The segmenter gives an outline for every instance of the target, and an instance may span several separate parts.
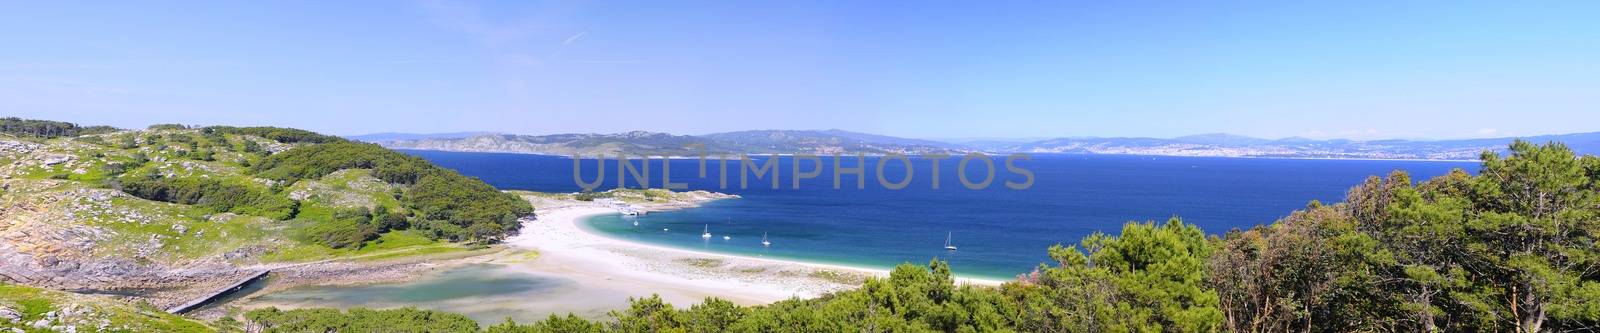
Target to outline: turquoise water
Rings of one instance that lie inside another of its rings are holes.
[[[880,261],[852,255],[847,251],[828,252],[811,249],[817,243],[797,236],[793,231],[781,237],[770,234],[771,224],[751,223],[741,224],[730,219],[714,223],[705,223],[717,217],[726,215],[725,210],[739,210],[736,200],[723,200],[709,203],[696,209],[652,213],[641,216],[626,216],[619,214],[610,214],[591,217],[584,221],[583,226],[612,238],[669,246],[678,248],[765,258],[794,260],[868,268],[886,268],[898,262]],[[961,251],[950,252],[943,249],[941,237],[939,246],[926,248],[922,255],[928,258],[939,258],[943,260],[955,260],[962,257]],[[713,238],[707,239],[699,236],[710,225],[714,225]],[[770,246],[761,244],[763,232],[768,232],[768,240],[774,243]],[[980,276],[993,278],[997,276],[976,274]]]
[[[1269,223],[1314,200],[1340,202],[1345,191],[1370,176],[1404,169],[1420,180],[1445,173],[1452,168],[1475,170],[1477,163],[1416,161],[1263,159],[1081,155],[1037,155],[1018,164],[1036,174],[1034,186],[1026,190],[1011,190],[998,184],[1021,180],[1017,175],[997,171],[995,185],[983,190],[967,190],[958,185],[953,161],[945,161],[941,171],[942,189],[930,190],[933,176],[926,160],[915,161],[910,188],[892,191],[877,184],[873,158],[866,159],[866,189],[854,188],[855,175],[842,175],[844,189],[834,189],[832,170],[825,170],[816,178],[803,180],[799,189],[790,188],[791,158],[780,158],[781,189],[771,189],[765,178],[746,189],[738,188],[737,169],[729,180],[732,188],[721,188],[715,168],[704,178],[698,177],[698,160],[671,160],[672,181],[686,183],[689,188],[739,194],[744,198],[714,202],[700,208],[654,213],[632,219],[616,215],[595,217],[588,226],[613,237],[689,249],[886,268],[902,262],[925,263],[931,259],[949,260],[956,274],[1003,279],[1027,272],[1046,260],[1045,251],[1052,244],[1075,242],[1094,232],[1116,233],[1125,221],[1165,220],[1177,215],[1212,234]],[[533,155],[407,151],[441,165],[481,179],[499,188],[557,192],[578,191],[570,158]],[[608,162],[606,187],[615,187],[616,165]],[[885,175],[892,181],[907,176],[900,168],[888,168]],[[592,161],[587,161],[582,175],[587,181],[595,178]],[[948,232],[960,251],[942,250]],[[653,182],[659,188],[661,161],[655,160]],[[706,225],[716,237],[706,241],[699,236]],[[759,243],[764,231],[774,244],[765,248]],[[846,157],[841,166],[859,166],[854,159]],[[832,159],[824,156],[823,164],[831,167]],[[802,170],[815,167],[804,161]],[[975,180],[982,176],[969,169]]]
[[[412,307],[461,313],[485,324],[499,322],[509,317],[525,322],[542,319],[551,314],[564,314],[572,312],[591,317],[601,317],[604,310],[626,306],[618,299],[625,299],[626,295],[597,295],[596,291],[580,288],[576,281],[520,270],[509,266],[490,264],[474,264],[428,275],[412,281],[386,284],[347,286],[304,286],[254,297],[245,302],[250,307],[273,306],[292,308],[307,307],[356,307],[379,308]],[[597,303],[596,299],[612,299],[612,303]]]

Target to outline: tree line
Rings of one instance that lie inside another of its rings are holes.
[[[326,135],[299,129],[264,126],[252,127],[210,126],[201,128],[201,132],[207,134],[214,133],[257,136],[271,140],[286,143],[322,143],[343,142],[348,140],[335,136]]]
[[[1600,256],[1600,158],[1576,155],[1561,143],[1539,145],[1519,141],[1511,144],[1508,157],[1485,152],[1477,176],[1460,170],[1418,183],[1403,172],[1372,178],[1351,189],[1343,202],[1327,205],[1315,201],[1273,224],[1211,236],[1176,218],[1163,223],[1129,223],[1116,235],[1096,233],[1074,244],[1049,248],[1050,262],[997,288],[955,284],[946,263],[936,260],[925,266],[901,264],[886,277],[868,279],[862,287],[810,299],[794,299],[747,308],[714,297],[686,308],[675,307],[654,296],[632,300],[629,308],[613,311],[605,321],[558,315],[530,323],[506,322],[480,329],[448,314],[419,316],[416,309],[396,309],[411,319],[379,323],[372,317],[325,310],[256,310],[245,317],[266,332],[339,331],[356,321],[373,331],[414,331],[438,318],[460,325],[436,331],[541,332],[1332,332],[1502,331],[1507,332],[1595,331],[1600,323]]]
[[[68,137],[115,132],[116,128],[108,126],[95,126],[81,127],[74,123],[44,120],[24,119],[16,117],[5,117],[0,119],[0,133],[23,137],[44,138]]]

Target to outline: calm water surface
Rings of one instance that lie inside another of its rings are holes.
[[[1053,244],[1074,242],[1094,232],[1116,233],[1125,221],[1165,220],[1177,215],[1213,234],[1270,222],[1313,200],[1338,202],[1347,189],[1367,177],[1404,169],[1418,179],[1438,176],[1453,168],[1476,170],[1476,163],[1457,162],[1198,158],[1129,156],[1039,155],[1018,165],[1034,171],[1036,183],[1027,190],[1010,190],[999,184],[1023,179],[1000,168],[993,186],[983,190],[962,189],[951,160],[941,166],[941,190],[931,190],[931,165],[924,159],[913,163],[911,188],[893,191],[876,184],[875,159],[865,159],[866,189],[853,188],[856,175],[841,175],[845,189],[833,189],[831,158],[823,158],[824,170],[818,178],[803,181],[799,189],[791,188],[792,159],[780,158],[781,189],[773,189],[765,178],[741,190],[736,169],[730,173],[728,189],[722,187],[715,167],[700,179],[696,160],[672,160],[672,181],[686,183],[689,188],[739,194],[741,199],[717,201],[698,208],[629,217],[606,215],[591,219],[586,226],[613,237],[688,249],[883,268],[904,262],[923,263],[935,258],[950,261],[956,274],[1005,279],[1030,270],[1046,260],[1045,249]],[[485,264],[458,268],[405,283],[362,286],[311,286],[264,295],[245,301],[249,306],[316,307],[415,307],[463,313],[487,325],[509,317],[525,322],[570,312],[593,318],[603,317],[605,311],[624,307],[627,296],[618,291],[585,289],[578,282],[511,267]],[[554,192],[577,192],[570,158],[535,155],[406,151],[502,188]],[[616,163],[609,162],[605,187],[616,187]],[[895,164],[884,173],[894,182],[907,174]],[[662,160],[652,164],[654,186],[659,186]],[[594,161],[583,164],[585,180],[594,180]],[[948,233],[960,251],[942,250]],[[759,244],[764,232],[774,244],[769,248]],[[715,238],[702,240],[700,233],[708,227]],[[859,166],[854,158],[846,158],[842,167]],[[802,161],[802,171],[815,168],[809,161]],[[968,173],[981,180],[980,167]]]
[[[460,313],[466,315],[483,324],[497,323],[509,317],[522,322],[530,322],[542,319],[551,314],[565,314],[573,311],[585,317],[597,318],[604,315],[604,309],[622,308],[627,295],[610,295],[603,291],[581,288],[576,281],[531,272],[504,265],[488,264],[475,264],[449,270],[404,283],[351,286],[308,286],[257,296],[245,302],[249,307],[276,306],[285,308],[326,307],[348,308],[353,307],[382,308],[411,307]]]
[[[739,194],[743,199],[718,201],[701,208],[649,214],[635,218],[616,215],[594,217],[587,226],[614,237],[690,249],[884,268],[903,262],[924,263],[933,258],[950,261],[955,272],[969,276],[1008,278],[1031,269],[1046,260],[1045,251],[1052,244],[1074,242],[1094,232],[1116,233],[1125,221],[1163,221],[1175,215],[1214,234],[1271,222],[1314,200],[1332,202],[1341,200],[1345,191],[1370,176],[1403,170],[1422,180],[1457,168],[1476,170],[1476,162],[1211,158],[1089,155],[1037,155],[1017,165],[1035,172],[1035,185],[1023,191],[1003,187],[1003,181],[1023,181],[1024,177],[1006,172],[1000,160],[994,184],[983,190],[964,189],[957,180],[954,160],[943,161],[940,172],[941,189],[933,191],[930,161],[918,159],[913,162],[911,187],[890,191],[877,183],[876,158],[865,158],[866,188],[856,189],[856,175],[841,175],[843,189],[833,189],[832,157],[822,157],[823,172],[816,178],[803,180],[798,189],[792,188],[793,159],[779,158],[780,189],[772,189],[769,179],[750,179],[749,188],[740,189],[737,161],[729,164],[728,188],[723,188],[715,162],[704,178],[699,177],[699,160],[671,160],[671,182],[687,184],[689,188]],[[512,154],[406,151],[502,188],[568,193],[580,190],[573,178],[573,162],[567,157]],[[883,174],[892,182],[907,176],[900,162],[892,162]],[[608,161],[603,187],[616,188],[617,164]],[[592,181],[599,174],[592,160],[581,167],[583,180]],[[660,188],[661,160],[652,161],[652,186]],[[981,164],[973,163],[967,173],[975,180],[983,179]],[[942,248],[948,234],[960,251],[950,252]],[[848,156],[840,162],[843,167],[862,166]],[[817,168],[811,161],[801,160],[801,171]],[[764,232],[774,244],[769,248],[759,244]],[[716,236],[708,241],[699,236],[706,227]],[[628,187],[639,186],[630,176]]]

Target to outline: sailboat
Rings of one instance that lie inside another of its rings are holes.
[[[731,236],[725,235],[721,238],[726,241],[728,240],[731,240]],[[728,223],[731,224],[731,218],[729,218]]]
[[[764,231],[762,242],[761,242],[763,246],[770,246],[771,244],[767,237],[767,233],[765,232]]]
[[[957,250],[957,247],[952,244],[951,241],[951,233],[947,232],[947,239],[944,248],[949,251],[953,251]]]
[[[709,231],[709,227],[710,226],[706,225],[702,235],[700,236],[704,239],[709,239],[713,236],[712,235]]]

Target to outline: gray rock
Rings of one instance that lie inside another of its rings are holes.
[[[22,318],[20,313],[16,311],[4,306],[0,306],[0,320],[12,322],[16,322],[21,320]]]
[[[72,160],[75,157],[71,155],[49,155],[44,157],[42,162],[46,165],[54,165],[58,164],[65,163]]]

